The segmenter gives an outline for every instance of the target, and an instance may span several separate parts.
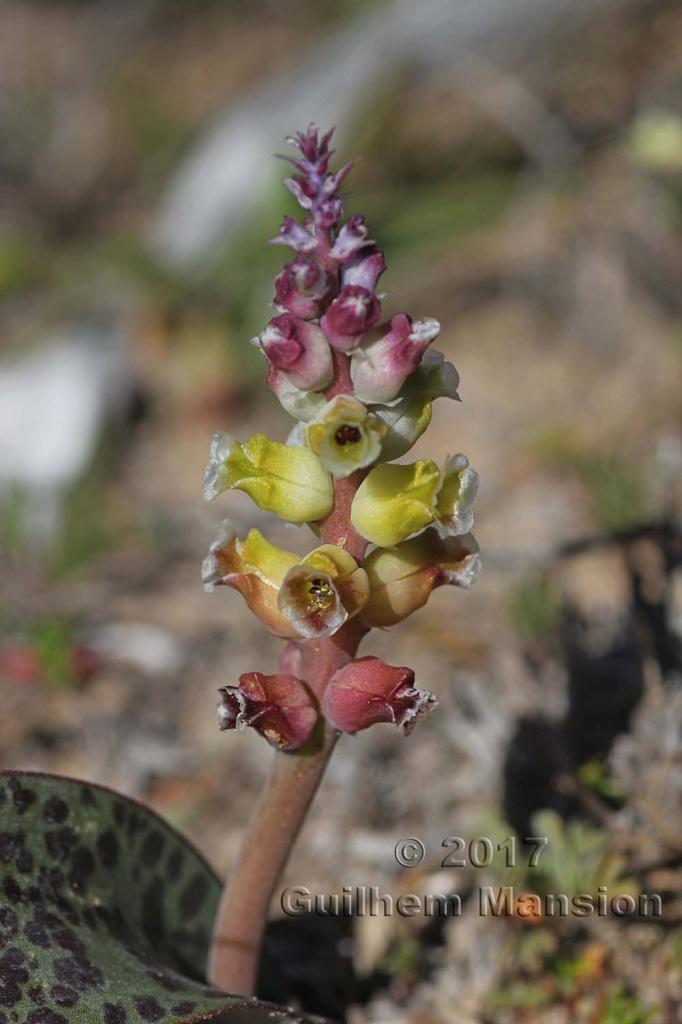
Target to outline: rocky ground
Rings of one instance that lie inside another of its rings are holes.
[[[462,917],[445,922],[399,916],[281,921],[271,932],[267,994],[360,1024],[675,1023],[682,1008],[682,762],[680,514],[680,221],[682,20],[675,3],[660,3],[653,12],[594,22],[580,47],[562,43],[508,72],[523,95],[535,98],[532,145],[512,129],[524,106],[499,107],[499,83],[490,70],[488,106],[447,75],[391,84],[358,121],[358,148],[368,154],[352,185],[389,257],[386,309],[441,319],[443,350],[461,372],[462,405],[440,404],[415,457],[465,451],[483,478],[475,530],[483,555],[483,577],[471,593],[441,589],[411,621],[366,640],[366,651],[415,668],[419,682],[438,693],[441,708],[406,741],[384,727],[342,741],[283,882],[321,893],[370,884],[393,894],[458,891],[464,900]],[[112,213],[74,210],[36,178],[24,209],[2,217],[7,361],[32,337],[50,337],[104,305],[125,328],[120,399],[103,413],[86,472],[62,487],[54,516],[45,524],[41,489],[5,488],[1,526],[4,583],[0,600],[1,754],[4,766],[43,769],[102,782],[147,801],[189,835],[221,873],[229,869],[270,760],[259,736],[217,732],[214,691],[246,670],[271,668],[279,650],[232,592],[206,595],[199,584],[199,566],[222,515],[262,529],[274,543],[305,552],[310,533],[278,525],[237,494],[205,507],[199,486],[213,430],[286,436],[288,421],[265,389],[247,338],[266,316],[272,255],[254,255],[279,221],[263,208],[263,228],[206,278],[178,282],[125,247],[111,257]],[[187,97],[158,150],[172,165],[174,128],[183,141],[237,86],[229,76],[214,86],[221,54],[241,45],[283,55],[334,24],[326,8],[315,24],[296,3],[297,42],[289,21],[211,11],[208,24],[176,8],[152,43],[146,28],[138,54],[170,52],[182,17],[199,40],[214,39],[203,71],[190,43],[172,65],[167,95]],[[552,837],[541,871],[513,871],[517,891],[663,893],[663,920],[482,918],[476,909],[480,886],[513,884],[498,856],[490,867],[441,867],[448,836],[503,838],[532,831]],[[151,199],[143,174],[162,176],[150,156],[126,139],[118,180],[100,182],[106,201],[140,234]],[[47,32],[54,10],[13,6],[13,38],[25,41],[30,17]],[[400,868],[393,847],[406,835],[421,838],[427,851],[419,867]],[[557,131],[570,140],[570,158],[539,166],[537,147],[552,146]],[[111,117],[113,87],[98,80],[81,94]],[[143,95],[169,117],[158,71]],[[87,34],[87,17],[74,6],[59,24]],[[320,947],[326,951],[324,969],[310,957]],[[111,160],[91,143],[110,176]]]

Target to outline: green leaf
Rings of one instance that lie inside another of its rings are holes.
[[[212,923],[220,893],[220,882],[199,854],[155,813],[127,798],[93,784],[30,772],[0,772],[0,1024],[20,1021],[24,1024],[183,1024],[208,1020],[228,1024],[269,1024],[302,1021],[301,1016],[254,999],[220,993],[206,984],[204,978]]]

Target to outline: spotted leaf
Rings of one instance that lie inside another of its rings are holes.
[[[230,1024],[274,1024],[304,1020],[301,1016],[259,1000],[227,995],[210,987],[205,980],[209,938],[220,892],[219,881],[198,853],[157,815],[136,802],[95,785],[37,773],[1,772],[0,777],[0,1023],[37,1024],[188,1024],[205,1020]]]

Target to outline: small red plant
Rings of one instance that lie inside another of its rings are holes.
[[[255,529],[241,540],[226,519],[203,565],[203,581],[208,590],[224,585],[237,590],[269,631],[287,641],[276,674],[251,671],[220,691],[219,722],[223,730],[255,728],[276,751],[274,768],[252,820],[240,858],[225,889],[215,928],[211,966],[211,982],[233,993],[252,993],[270,898],[340,733],[354,733],[381,722],[393,723],[405,734],[438,704],[434,694],[416,687],[412,669],[390,666],[375,657],[356,658],[359,644],[372,627],[391,627],[425,604],[433,588],[446,584],[469,588],[480,564],[471,531],[478,477],[462,453],[448,458],[442,468],[430,459],[396,465],[430,424],[433,401],[440,396],[457,399],[458,373],[431,345],[439,333],[439,322],[399,313],[384,321],[378,283],[387,266],[361,215],[343,220],[342,184],[352,164],[331,172],[331,131],[321,136],[313,124],[289,140],[298,151],[293,176],[284,183],[304,210],[302,224],[287,216],[275,241],[295,251],[275,280],[275,315],[254,341],[267,361],[267,384],[296,422],[285,444],[259,434],[240,443],[224,431],[214,435],[204,485],[207,500],[233,487],[247,493],[259,507],[295,524],[309,523],[320,542],[305,558],[273,546]]]

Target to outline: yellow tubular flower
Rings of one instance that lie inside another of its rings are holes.
[[[252,529],[244,541],[238,538],[231,522],[226,519],[204,562],[202,575],[205,589],[210,592],[217,586],[229,586],[240,592],[249,607],[273,634],[286,639],[299,639],[332,635],[345,622],[359,613],[367,601],[369,590],[367,576],[347,551],[332,545],[322,545],[302,559],[269,543],[258,530]]]
[[[326,404],[305,430],[305,438],[308,445],[318,456],[323,466],[336,477],[347,477],[356,470],[375,462],[381,452],[382,440],[388,429],[378,418],[370,414],[362,403],[349,395],[338,395]]]
[[[228,434],[220,431],[212,439],[210,460],[204,477],[204,494],[208,501],[229,488],[242,489],[262,509],[273,512],[285,520],[294,523],[305,523],[323,518],[332,510],[334,497],[332,478],[314,453],[307,448],[293,447],[270,440],[265,434],[258,434],[241,444]]]
[[[351,521],[356,530],[368,541],[382,547],[391,547],[418,533],[433,522],[436,516],[435,507],[436,498],[441,481],[441,474],[436,464],[431,460],[423,460],[407,465],[382,465],[372,469],[356,493],[351,507]]]
[[[370,596],[361,613],[362,623],[372,627],[385,627],[394,625],[425,605],[433,589],[448,584],[468,589],[476,580],[480,566],[478,547],[472,535],[443,538],[437,530],[432,528],[390,550],[376,548],[366,559],[364,565],[370,583]]]
[[[293,639],[298,635],[288,619],[281,614],[278,605],[279,590],[289,570],[298,564],[299,559],[295,554],[278,548],[267,541],[258,530],[252,529],[243,541],[238,538],[230,520],[226,518],[202,566],[202,579],[206,590],[212,592],[216,586],[228,586],[240,592],[250,609],[264,624],[268,630],[279,637]]]
[[[359,568],[352,556],[342,549],[332,545],[321,545],[288,571],[280,589],[278,599],[278,608],[300,637],[311,638],[332,635],[350,618],[358,614],[366,602],[369,594],[369,586],[364,569]]]

